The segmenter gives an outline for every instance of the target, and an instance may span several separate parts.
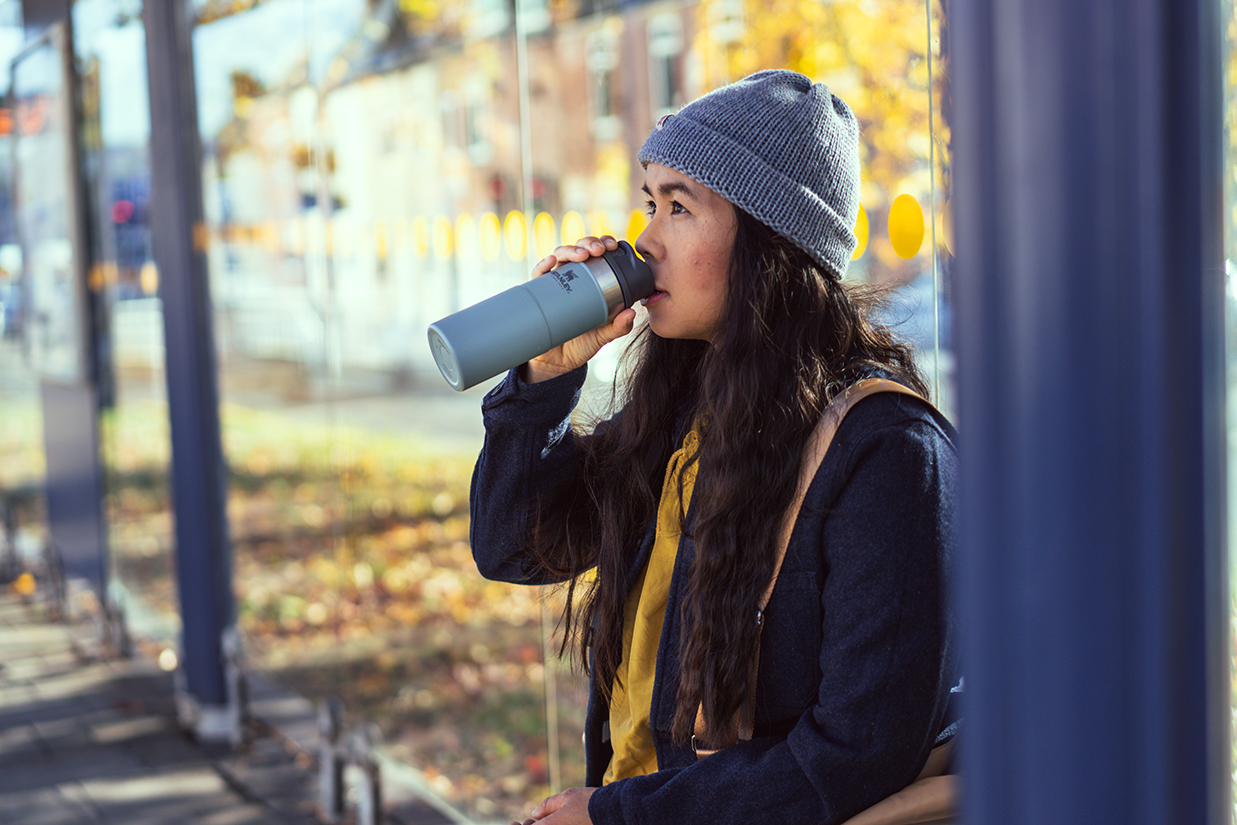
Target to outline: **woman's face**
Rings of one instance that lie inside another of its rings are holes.
[[[713,340],[722,316],[725,300],[729,263],[737,225],[735,209],[729,201],[685,175],[661,165],[649,163],[643,190],[647,195],[650,221],[634,245],[651,267],[657,291],[643,301],[653,333],[665,338]]]

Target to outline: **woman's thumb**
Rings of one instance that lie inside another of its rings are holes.
[[[546,798],[539,807],[531,812],[531,816],[535,819],[541,819],[557,811],[563,805],[562,793]]]
[[[599,338],[602,345],[606,344],[631,332],[634,326],[636,314],[635,309],[627,308],[618,313],[613,320],[599,331]]]

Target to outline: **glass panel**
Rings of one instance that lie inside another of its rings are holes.
[[[200,3],[194,42],[202,139],[207,251],[218,342],[225,449],[232,473],[229,510],[240,612],[250,662],[313,698],[341,696],[350,722],[377,721],[386,757],[451,806],[479,819],[519,819],[549,791],[582,783],[585,682],[556,652],[559,595],[483,581],[468,551],[467,484],[481,441],[479,401],[494,381],[457,394],[440,378],[424,339],[428,323],[525,279],[534,262],[561,241],[606,232],[634,241],[645,223],[637,149],[657,118],[724,82],[765,67],[793,67],[827,83],[851,103],[863,123],[866,235],[850,277],[895,289],[888,316],[914,336],[926,365],[948,383],[946,324],[936,317],[947,249],[934,229],[948,196],[947,142],[931,102],[941,91],[940,8],[916,2],[547,2],[368,3],[363,0],[268,0],[260,4]],[[588,392],[600,405],[618,368],[618,351],[605,351],[595,361]]]
[[[479,400],[492,382],[459,394],[448,389],[430,360],[425,335],[430,322],[524,279],[525,257],[501,248],[499,220],[520,207],[521,170],[516,45],[505,3],[444,5],[438,13],[401,12],[389,19],[386,40],[340,56],[342,81],[322,97],[320,126],[322,143],[336,162],[328,169],[334,244],[327,257],[335,280],[330,335],[339,355],[332,406],[348,507],[341,536],[341,562],[352,572],[347,597],[364,616],[349,622],[368,631],[352,665],[366,680],[351,706],[381,724],[390,757],[422,769],[433,788],[475,817],[512,816],[549,792],[545,690],[538,592],[481,580],[468,550],[468,482],[481,439]],[[364,67],[376,61],[402,66],[367,78]],[[417,42],[430,43],[428,59],[418,59]]]
[[[1224,215],[1223,228],[1226,286],[1226,342],[1229,494],[1228,539],[1229,582],[1237,582],[1237,6],[1230,0],[1221,0],[1221,15],[1223,38],[1223,170]],[[1237,588],[1230,588],[1230,632],[1232,636],[1230,674],[1234,674],[1232,695],[1233,723],[1230,733],[1233,765],[1237,767]],[[1237,770],[1233,775],[1233,822],[1237,824]]]
[[[0,581],[8,581],[22,569],[38,569],[46,532],[43,492],[46,476],[39,381],[25,354],[26,307],[22,260],[13,211],[13,115],[10,109],[0,109],[0,423],[0,533]],[[0,90],[7,96],[10,84],[9,69],[12,59],[25,46],[20,3],[15,0],[0,1]],[[30,576],[15,582],[20,592],[31,592],[35,581]]]
[[[318,27],[335,34],[328,51],[337,52],[357,28],[363,3],[308,4],[297,0],[275,0],[234,15],[231,3],[202,4],[193,38],[203,161],[204,230],[215,324],[224,451],[231,477],[228,507],[240,625],[252,664],[281,674],[314,699],[339,692],[350,652],[346,591],[351,570],[340,560],[344,501],[340,471],[342,459],[328,404],[333,388],[327,330],[332,285],[324,251],[332,242],[324,218],[331,206],[323,204],[326,163],[318,131],[318,88],[325,72],[314,40]]]
[[[91,249],[88,283],[94,299],[98,336],[101,453],[105,475],[105,515],[110,566],[108,595],[134,637],[157,653],[178,648],[179,608],[174,576],[174,537],[169,484],[170,436],[164,365],[163,317],[150,239],[150,122],[141,3],[134,0],[80,0],[73,5],[74,41],[81,93],[81,142]]]
[[[926,294],[920,289],[922,299],[916,308],[914,326],[921,331],[918,338],[924,367],[933,377],[934,403],[955,422],[955,379],[950,290],[954,246],[951,202],[953,157],[948,102],[953,98],[950,89],[949,57],[944,47],[947,42],[947,23],[943,0],[930,0],[928,7],[928,46],[931,96],[929,101],[931,122],[930,153],[932,162],[929,192],[931,208],[927,230],[934,250],[932,265],[932,290]]]
[[[323,231],[319,143],[316,94],[309,72],[322,73],[313,59],[311,10],[299,0],[264,3],[242,14],[230,14],[230,4],[204,5],[193,38],[203,159],[203,190],[208,262],[215,323],[224,450],[231,474],[228,505],[240,623],[253,662],[277,670],[306,660],[308,643],[322,632],[335,641],[342,572],[337,563],[343,502],[333,433],[325,403],[330,390],[325,318],[331,310],[322,248],[330,239]],[[336,691],[313,676],[322,668],[311,668],[312,675],[294,677],[315,697]],[[335,21],[342,42],[360,19],[355,13]]]

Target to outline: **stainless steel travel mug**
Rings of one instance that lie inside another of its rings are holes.
[[[618,312],[655,292],[652,272],[626,241],[619,241],[619,248],[584,262],[570,262],[433,323],[428,330],[430,349],[445,380],[459,392],[522,363],[611,320]]]

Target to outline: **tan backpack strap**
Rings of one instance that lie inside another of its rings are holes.
[[[840,425],[847,414],[860,400],[878,392],[894,392],[914,397],[929,403],[914,391],[892,380],[872,378],[861,380],[850,386],[831,401],[809,438],[804,449],[796,493],[784,516],[771,579],[761,599],[757,613],[757,623],[763,629],[764,611],[773,593],[803,501]],[[759,664],[759,643],[756,661],[753,668],[749,699],[739,711],[737,723],[737,740],[751,740],[754,726],[756,677]],[[692,745],[700,759],[717,751],[696,748],[696,737],[704,731],[703,709],[698,709]]]
[[[762,614],[770,599],[778,577],[800,509],[810,486],[837,431],[846,415],[858,401],[878,392],[896,392],[928,402],[912,390],[892,380],[871,378],[859,381],[849,387],[831,401],[808,440],[804,450],[798,485],[795,496],[784,517],[780,535],[773,575],[761,601],[759,609]]]

